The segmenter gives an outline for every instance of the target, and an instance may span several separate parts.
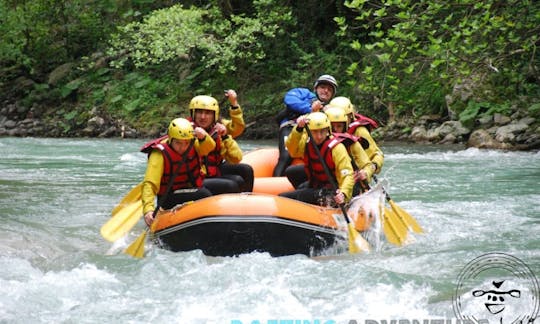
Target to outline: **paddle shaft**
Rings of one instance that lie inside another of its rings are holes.
[[[425,231],[422,228],[414,218],[408,213],[396,204],[395,203],[389,195],[383,185],[382,187],[384,194],[385,192],[386,199],[389,203],[391,206],[393,211],[398,215],[400,219],[404,224],[407,228],[411,227],[414,232],[421,233]],[[377,183],[377,179],[376,176],[373,176],[374,179]]]
[[[392,199],[387,191],[384,187],[385,186],[381,186],[385,195],[387,201],[391,201]],[[374,174],[373,176],[373,180],[374,180],[376,184],[378,181],[377,177]]]

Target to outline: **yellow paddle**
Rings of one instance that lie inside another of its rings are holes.
[[[131,189],[117,205],[113,208],[112,212],[112,216],[114,216],[121,210],[128,205],[141,199],[142,187],[142,182],[140,182],[140,183]]]
[[[368,242],[357,232],[353,224],[350,220],[348,216],[347,212],[343,203],[342,202],[339,206],[345,219],[347,223],[348,229],[349,253],[353,254],[365,251],[366,252],[370,252],[370,246]],[[332,188],[334,192],[338,189],[337,185],[334,180],[334,177],[331,173],[314,140],[311,131],[306,123],[305,128],[308,135],[315,151],[320,161],[323,166],[325,173],[331,184]]]
[[[144,248],[147,232],[148,234],[149,229],[145,229],[139,236],[135,241],[126,248],[124,252],[127,254],[132,256],[136,258],[143,258],[144,256]]]
[[[146,237],[149,231],[155,232],[156,217],[159,207],[154,210],[153,218],[155,218],[150,229],[147,229],[142,232],[137,239],[124,250],[124,254],[125,253],[132,256],[136,258],[144,258],[144,249]],[[194,201],[189,201],[179,205],[175,206],[175,209],[178,209],[184,206],[193,202]]]
[[[398,216],[394,214],[392,210],[391,210],[385,206],[383,222],[383,230],[388,241],[389,242],[396,245],[401,246],[405,244],[407,239],[407,235],[408,231],[406,227],[399,221]]]
[[[404,210],[393,201],[387,193],[386,198],[392,208],[392,209],[398,216],[406,226],[406,227],[411,229],[416,233],[423,233],[424,231],[423,229],[417,222],[409,213]]]
[[[136,258],[143,258],[144,256],[144,247],[146,239],[147,234],[150,229],[151,228],[148,228],[142,232],[137,239],[124,250],[124,254],[125,253],[132,256]],[[157,205],[153,212],[154,223],[153,221],[151,229],[153,230],[156,223],[155,219],[157,214],[160,207],[159,204]]]
[[[404,226],[399,217],[390,209],[384,205],[383,230],[385,236],[390,243],[400,246],[404,245],[406,242],[408,233],[408,229]],[[360,184],[364,191],[371,189],[367,181],[362,181]]]
[[[423,233],[424,231],[415,219],[407,212],[395,203],[390,196],[386,190],[383,185],[383,191],[385,192],[386,198],[392,209],[395,214],[401,221],[406,228],[411,230],[416,233]],[[377,181],[376,177],[374,177],[374,180]]]
[[[137,200],[133,202],[126,205],[122,208],[102,226],[100,232],[103,238],[111,242],[113,242],[117,240],[129,232],[135,225],[142,216],[142,200]]]

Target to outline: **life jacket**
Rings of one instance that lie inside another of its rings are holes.
[[[165,142],[161,143],[166,137],[166,135],[145,144],[141,149],[142,152],[150,154],[150,152],[154,149],[160,150],[164,157],[164,165],[158,195],[162,195],[166,193],[171,176],[175,176],[171,189],[171,191],[184,188],[197,188],[201,187],[204,179],[201,169],[200,159],[194,145],[194,141],[191,142],[187,150],[183,154],[179,154],[169,146],[169,144]]]
[[[156,145],[163,142],[167,139],[168,139],[168,135],[167,134],[152,140],[146,143],[141,147],[140,151],[149,155],[154,147]]]
[[[355,143],[359,141],[358,137],[348,133],[344,133],[334,132],[332,135],[334,136],[333,140],[337,141],[340,143],[344,144],[347,150],[347,152],[350,152],[350,147]],[[355,161],[351,157],[351,163],[353,167],[353,171],[358,169],[358,167]]]
[[[326,174],[324,167],[317,153],[313,147],[313,145],[309,140],[306,144],[307,146],[304,155],[304,169],[309,178],[310,187],[315,188],[331,188],[331,181]],[[334,138],[327,138],[322,144],[319,149],[321,156],[329,170],[335,184],[336,182],[335,176],[335,164],[332,158],[331,150],[341,141]]]
[[[354,136],[355,133],[357,128],[360,127],[366,127],[367,131],[371,133],[372,130],[378,127],[378,125],[374,120],[370,119],[367,117],[360,115],[365,119],[358,119],[352,122],[349,126],[346,133],[350,134]],[[368,149],[370,145],[368,140],[362,137],[357,137],[355,136],[357,140],[361,145],[364,150]],[[354,114],[356,115],[354,116],[358,115],[360,114]]]
[[[206,177],[210,178],[217,177],[221,176],[221,171],[219,167],[223,162],[223,157],[221,154],[222,141],[220,136],[214,131],[210,131],[210,135],[214,140],[216,144],[215,148],[208,155],[204,157],[203,162],[206,168]]]
[[[350,131],[352,127],[353,128],[352,132],[349,131],[352,135],[358,126],[365,126],[368,130],[370,132],[377,128],[378,128],[378,123],[372,119],[358,113],[354,113],[355,120],[349,125],[349,129]]]

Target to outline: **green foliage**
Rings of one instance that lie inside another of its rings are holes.
[[[115,25],[135,18],[141,12],[147,12],[149,7],[155,7],[158,2],[146,4],[134,2],[106,0],[97,0],[93,1],[79,0],[65,1],[49,0],[16,1],[0,0],[0,34],[2,38],[0,42],[0,65],[7,64],[20,66],[37,75],[42,71],[49,71],[57,65],[76,59],[97,49],[107,42],[109,36]],[[141,11],[134,11],[132,6],[138,6]]]
[[[507,93],[508,86],[522,88],[527,81],[524,72],[528,68],[537,69],[539,60],[535,50],[540,30],[539,20],[540,6],[534,1],[510,1],[502,2],[498,0],[449,2],[394,0],[374,1],[346,1],[346,6],[358,14],[352,19],[336,17],[339,28],[338,34],[349,41],[357,59],[347,70],[349,78],[353,81],[361,95],[377,97],[380,101],[403,107],[399,110],[402,114],[412,111],[412,107],[426,105],[432,93],[450,93],[453,86],[467,80],[472,80],[476,85],[474,96],[481,99],[498,101],[497,94],[502,90],[500,98],[515,96],[515,92]],[[486,97],[485,88],[497,89],[490,97]],[[507,81],[503,84],[494,82],[494,75]],[[423,86],[423,91],[419,93],[414,91],[420,82]],[[440,104],[432,108],[440,111]]]
[[[154,76],[150,73],[136,72],[131,72],[119,79],[109,80],[107,89],[97,95],[94,100],[97,100],[107,107],[108,110],[113,116],[124,119],[136,125],[146,125],[150,122],[155,122],[155,119],[147,120],[142,120],[140,117],[152,111],[157,111],[163,107],[169,107],[172,109],[164,109],[159,112],[158,116],[168,119],[172,118],[183,112],[178,106],[178,92],[182,89],[167,75]]]
[[[532,115],[538,117],[540,117],[540,103],[534,103],[536,104],[532,104],[528,109],[528,112]]]
[[[221,94],[224,88],[237,88],[247,118],[274,114],[282,108],[283,94],[290,88],[300,86],[310,87],[318,75],[329,72],[338,78],[339,94],[351,97],[360,110],[384,121],[391,106],[397,116],[418,116],[424,114],[446,114],[446,95],[452,95],[456,85],[467,85],[472,93],[467,102],[459,102],[459,93],[453,97],[452,108],[466,124],[488,114],[510,112],[510,107],[529,107],[529,113],[538,115],[539,107],[533,101],[540,96],[540,61],[537,48],[540,31],[540,2],[527,0],[487,1],[382,0],[316,1],[259,0],[247,1],[182,1],[183,7],[169,0],[151,1],[75,0],[71,1],[45,0],[24,1],[0,0],[0,94],[8,93],[13,80],[21,75],[35,83],[34,87],[20,92],[23,98],[14,99],[28,107],[37,104],[54,106],[65,119],[62,126],[68,134],[84,123],[89,111],[96,107],[139,127],[160,124],[178,114],[194,94]],[[51,85],[46,84],[48,72],[64,62],[75,62],[77,67],[61,84]]]
[[[511,112],[511,105],[507,102],[499,103],[501,104],[490,102],[481,102],[469,101],[466,107],[463,111],[459,113],[459,121],[466,127],[471,128],[474,126],[476,119],[486,116],[490,116],[496,113],[499,113],[505,115],[509,115]]]
[[[253,2],[256,12],[255,17],[249,17],[242,15],[233,15],[227,20],[215,6],[205,9],[192,8],[186,9],[179,5],[156,11],[146,17],[141,23],[135,22],[119,28],[119,33],[114,36],[111,43],[112,47],[110,54],[118,58],[113,64],[117,67],[123,67],[129,60],[136,68],[151,67],[170,60],[201,60],[203,68],[216,68],[222,73],[235,71],[238,64],[252,64],[263,60],[266,56],[264,49],[265,40],[273,38],[280,32],[279,27],[291,19],[291,13],[274,10],[282,7],[273,6],[270,0],[259,0]]]

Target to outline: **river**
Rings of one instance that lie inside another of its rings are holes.
[[[342,255],[334,257],[310,258],[302,255],[274,258],[261,252],[231,258],[208,258],[198,251],[175,253],[150,247],[146,258],[139,260],[122,253],[99,235],[99,228],[109,219],[111,209],[142,178],[146,164],[146,156],[138,152],[143,140],[16,138],[0,138],[0,203],[2,219],[0,226],[0,323],[292,323],[296,324],[351,323],[390,324],[391,320],[419,321],[456,318],[454,296],[463,269],[474,259],[490,253],[509,255],[519,260],[538,277],[540,272],[540,152],[508,152],[448,146],[413,146],[402,144],[384,144],[385,164],[381,177],[389,182],[388,190],[396,203],[411,214],[424,228],[425,234],[414,234],[415,242],[403,247],[384,244],[380,250],[366,254]],[[269,142],[259,143],[239,140],[244,151],[273,144]],[[126,241],[117,244],[125,246],[145,228],[140,221]],[[523,296],[530,281],[518,280]],[[513,312],[528,312],[524,307]]]

